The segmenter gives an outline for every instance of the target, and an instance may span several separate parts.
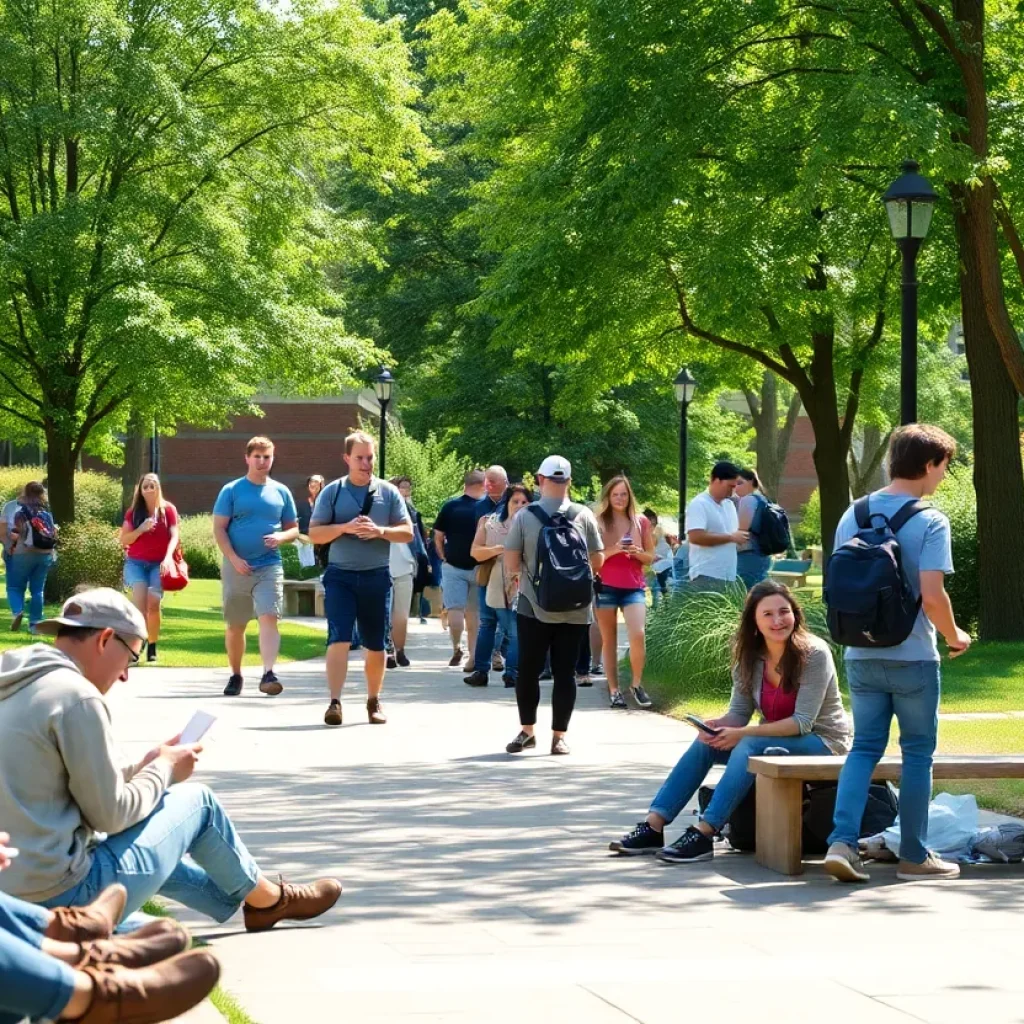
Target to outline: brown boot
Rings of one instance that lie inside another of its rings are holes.
[[[256,908],[246,904],[244,908],[244,923],[247,931],[256,932],[268,930],[281,920],[308,920],[320,916],[335,905],[342,893],[342,885],[335,879],[322,879],[310,884],[298,885],[286,883],[282,877],[280,883],[282,894],[278,902],[270,908]]]
[[[78,1021],[82,1024],[153,1024],[178,1017],[206,998],[219,980],[220,966],[214,956],[206,950],[192,950],[158,964],[137,971],[115,966],[87,967],[84,972],[92,978],[94,988],[93,997],[88,1010]]]
[[[167,960],[187,950],[191,943],[191,937],[187,929],[177,922],[167,919],[162,919],[146,925],[130,934],[82,944],[83,957],[75,966],[78,970],[105,965],[139,969]]]
[[[368,698],[366,706],[370,724],[386,724],[387,720],[386,716],[383,711],[379,697]]]
[[[62,942],[82,943],[110,938],[123,913],[127,898],[127,891],[123,885],[113,884],[105,889],[92,903],[81,907],[63,907],[53,909],[54,918],[44,933],[45,937]]]

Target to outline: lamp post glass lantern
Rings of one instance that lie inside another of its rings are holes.
[[[684,367],[675,378],[674,385],[675,393],[680,406],[679,476],[679,492],[678,525],[680,540],[684,529],[687,492],[688,409],[697,391],[697,382],[690,373],[688,368]]]
[[[891,232],[902,254],[901,359],[901,425],[917,421],[917,362],[918,284],[916,273],[917,255],[929,229],[935,204],[938,197],[927,180],[919,174],[919,166],[916,161],[908,160],[903,163],[903,173],[890,187],[882,198],[886,208]]]
[[[378,471],[381,478],[385,476],[387,418],[387,407],[392,397],[394,379],[389,370],[382,367],[380,372],[374,380],[374,390],[380,406],[380,433],[379,448]]]

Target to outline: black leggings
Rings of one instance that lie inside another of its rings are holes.
[[[552,729],[556,732],[566,732],[576,701],[575,668],[581,644],[589,629],[588,624],[562,623],[548,623],[519,614],[517,618],[518,629],[519,663],[516,693],[521,725],[536,725],[540,695],[539,678],[549,651],[553,680],[552,703]]]

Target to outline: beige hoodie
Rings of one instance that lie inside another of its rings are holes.
[[[47,900],[78,884],[89,873],[97,833],[118,834],[150,815],[170,783],[170,766],[161,759],[138,771],[137,766],[118,767],[107,704],[71,658],[47,643],[5,652],[0,659],[0,830],[8,832],[21,855],[0,876],[0,890],[32,902]]]

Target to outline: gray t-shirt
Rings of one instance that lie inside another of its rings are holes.
[[[536,564],[537,544],[542,526],[540,520],[527,507],[520,510],[514,518],[505,543],[506,550],[520,551],[522,559],[519,599],[517,609],[520,615],[550,623],[589,624],[592,620],[591,604],[569,612],[549,612],[539,607],[531,581],[531,574]],[[596,519],[591,511],[584,506],[576,506],[578,513],[572,521],[574,527],[582,534],[590,554],[601,551],[604,547]],[[540,507],[550,515],[567,510],[572,503],[567,499],[542,498],[539,502]]]
[[[369,517],[379,526],[390,527],[407,523],[412,526],[405,502],[397,488],[389,482],[373,477],[370,484],[359,487],[352,484],[347,476],[327,484],[318,496],[310,520],[310,526],[348,523],[359,516],[369,489],[374,491]],[[330,542],[329,563],[345,570],[364,571],[389,567],[391,542],[384,539],[362,540],[355,536],[346,534]]]

